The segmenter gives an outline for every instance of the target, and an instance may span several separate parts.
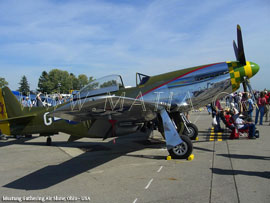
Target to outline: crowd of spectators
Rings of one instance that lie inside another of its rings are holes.
[[[20,101],[23,107],[45,107],[56,106],[66,102],[69,100],[69,97],[64,97],[60,94],[54,95],[53,97],[49,97],[41,95],[41,93],[39,93],[33,98],[28,96],[24,97],[21,98]]]
[[[264,91],[254,91],[254,99],[250,93],[240,92],[233,93],[227,96],[226,99],[226,107],[229,107],[230,109],[235,108],[239,111],[243,112],[245,114],[252,120],[253,120],[253,112],[255,112],[255,124],[257,125],[259,120],[259,125],[263,125],[263,119],[265,116],[265,123],[269,122],[269,114],[270,96],[270,92],[266,90]]]
[[[234,132],[235,129],[242,131],[247,130],[250,139],[256,138],[255,132],[257,124],[261,125],[269,123],[269,114],[270,96],[270,92],[266,91],[255,91],[253,95],[249,93],[245,92],[236,92],[229,95],[225,98],[225,107],[222,107],[219,100],[217,100],[209,106],[208,105],[209,112],[212,112],[213,122],[215,132],[221,132],[224,130],[220,126],[220,121],[222,120],[227,128]],[[255,117],[253,117],[253,112],[255,112]],[[265,122],[263,121],[265,116]],[[267,124],[270,125],[270,123]]]

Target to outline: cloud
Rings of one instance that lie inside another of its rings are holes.
[[[265,42],[269,41],[269,3],[265,1],[191,1],[130,1],[47,1],[28,0],[24,1],[0,1],[0,65],[1,75],[5,75],[12,87],[17,88],[17,78],[21,77],[23,73],[27,74],[33,90],[37,87],[38,77],[44,69],[58,68],[65,69],[76,74],[84,73],[96,77],[101,77],[107,74],[123,74],[124,81],[129,85],[135,85],[135,72],[142,72],[146,74],[153,75],[182,68],[221,61],[234,60],[234,55],[232,47],[232,40],[236,38],[236,24],[241,24],[243,31],[244,42],[247,59],[257,62],[261,67],[259,74],[269,75],[269,70],[265,68],[270,65],[266,57],[268,46]],[[255,88],[263,88],[267,84],[255,77]],[[11,73],[6,73],[6,67],[17,75],[13,78]],[[35,74],[31,74],[34,70]]]

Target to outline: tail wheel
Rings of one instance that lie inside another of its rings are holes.
[[[183,141],[182,143],[169,150],[169,153],[173,159],[187,159],[191,154],[193,150],[193,146],[191,140],[190,141],[189,137],[185,136],[180,136],[180,137]]]
[[[50,138],[52,137],[47,137],[46,145],[49,146],[51,146],[52,139]]]
[[[196,125],[192,123],[187,123],[188,130],[185,128],[183,134],[187,136],[192,140],[195,140],[198,135],[198,129]],[[189,132],[187,131],[189,130]]]

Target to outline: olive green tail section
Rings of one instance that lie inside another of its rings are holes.
[[[28,115],[16,117],[9,118],[0,120],[0,124],[5,124],[15,122],[18,124],[24,124],[26,123],[33,118],[36,117],[36,114],[32,114],[34,115]]]
[[[0,90],[0,121],[2,121],[8,119],[8,118],[5,102],[3,95],[3,92],[1,87]],[[2,122],[4,123],[0,123],[0,129],[2,134],[10,135],[10,123],[8,122]]]
[[[21,105],[16,97],[11,91],[8,87],[7,87],[2,88],[2,89],[0,97],[2,97],[3,98],[6,111],[7,115],[7,118],[10,118],[24,116],[22,105]]]

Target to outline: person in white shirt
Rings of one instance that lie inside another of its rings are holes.
[[[251,122],[244,121],[244,120],[240,118],[240,114],[236,108],[235,107],[233,111],[234,113],[233,118],[235,125],[238,130],[242,130],[249,129],[249,139],[256,139],[255,134],[255,124]]]

